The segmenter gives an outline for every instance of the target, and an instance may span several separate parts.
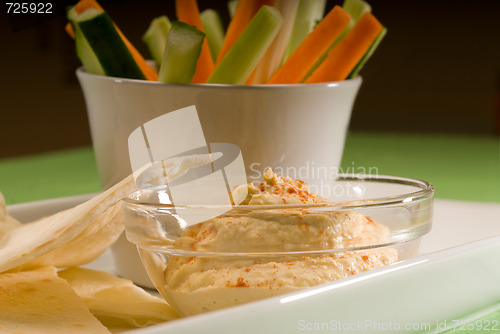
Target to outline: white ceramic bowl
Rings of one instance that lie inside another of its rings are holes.
[[[81,68],[76,71],[86,100],[91,133],[100,178],[104,189],[109,187],[131,173],[127,141],[132,131],[158,116],[192,105],[196,106],[207,143],[231,143],[240,147],[244,159],[248,177],[258,179],[256,173],[261,172],[267,167],[278,168],[308,168],[312,165],[338,168],[343,151],[344,143],[353,104],[362,81],[361,76],[351,80],[319,84],[275,85],[184,85],[117,78],[88,74]],[[176,145],[176,143],[165,143],[165,145]]]

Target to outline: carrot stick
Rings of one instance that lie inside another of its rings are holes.
[[[65,30],[72,39],[75,39],[75,34],[72,24],[68,22],[65,26]]]
[[[237,39],[260,8],[261,6],[266,5],[272,6],[275,0],[239,0],[237,4],[236,9],[234,15],[229,24],[223,44],[217,58],[216,64],[219,64]]]
[[[253,83],[256,72],[255,70],[254,70],[249,77],[245,83],[247,85],[251,85]]]
[[[96,10],[104,11],[104,9],[94,0],[80,0],[75,6],[75,11],[79,14],[83,13],[86,9],[91,8],[98,9]]]
[[[176,12],[178,20],[187,24],[195,26],[200,31],[204,32],[199,10],[196,0],[175,0],[176,8]],[[214,63],[212,59],[207,39],[205,38],[202,44],[201,52],[197,62],[196,71],[191,81],[193,83],[205,83],[214,70]]]
[[[307,83],[314,83],[344,80],[350,73],[369,49],[372,44],[383,29],[381,23],[369,12],[365,12],[349,33],[330,51],[325,59],[311,75],[311,76],[304,81]]]
[[[335,6],[304,40],[286,61],[267,82],[269,84],[293,84],[300,83],[304,78],[310,68],[314,65],[316,61],[328,48],[337,38],[349,23],[351,18],[349,14],[339,6]]]
[[[115,23],[115,27],[118,33],[124,42],[135,61],[143,73],[147,80],[152,81],[158,81],[158,76],[154,69],[150,67],[142,56],[137,50],[130,42],[121,31]],[[92,8],[103,11],[105,10],[99,5],[97,1],[93,0],[80,0],[75,6],[75,10],[79,15],[89,8]],[[65,28],[69,35],[74,39],[74,33],[73,28],[69,22]]]

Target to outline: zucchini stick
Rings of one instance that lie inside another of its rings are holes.
[[[141,70],[146,79],[152,81],[157,81],[158,77],[157,74],[153,68],[147,64],[145,60],[142,56],[121,31],[118,26],[114,24],[116,30],[127,47],[128,50]],[[79,15],[88,9],[93,9],[104,12],[104,9],[99,5],[97,1],[93,0],[80,0],[72,9],[75,13]],[[67,25],[66,30],[70,36],[75,36],[72,25]],[[71,22],[71,20],[68,12],[68,18]]]
[[[92,49],[100,64],[104,70],[107,76],[119,77],[137,79],[146,79],[146,78],[140,67],[136,62],[128,47],[115,27],[111,19],[106,12],[91,8],[89,8],[82,13],[77,15],[74,21],[77,31],[80,30]]]

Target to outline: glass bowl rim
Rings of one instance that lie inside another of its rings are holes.
[[[436,188],[429,182],[419,179],[405,177],[382,175],[344,174],[338,174],[335,181],[347,182],[350,181],[380,183],[397,184],[401,185],[412,186],[420,189],[413,191],[406,192],[396,195],[394,195],[342,202],[331,202],[308,204],[290,204],[268,205],[239,205],[233,206],[229,204],[225,205],[195,205],[154,203],[138,200],[131,198],[132,195],[145,190],[146,189],[139,189],[123,199],[124,205],[146,208],[157,208],[181,210],[184,209],[198,209],[217,210],[230,207],[249,211],[254,210],[298,209],[325,208],[333,210],[350,210],[364,208],[385,207],[432,198]]]

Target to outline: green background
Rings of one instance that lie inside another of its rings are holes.
[[[344,172],[360,171],[364,169],[378,172],[378,174],[402,176],[427,180],[436,186],[436,198],[484,202],[500,202],[500,140],[493,136],[442,135],[375,133],[352,132],[347,137],[341,169]],[[101,191],[93,151],[91,147],[81,148],[10,159],[0,160],[0,189],[9,204],[95,192]]]

